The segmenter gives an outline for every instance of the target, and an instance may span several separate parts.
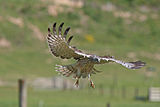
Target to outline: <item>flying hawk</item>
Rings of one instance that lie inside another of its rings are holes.
[[[48,28],[48,32],[47,39],[49,47],[51,51],[54,56],[59,57],[63,59],[69,59],[74,58],[77,62],[73,64],[67,65],[56,65],[56,71],[57,71],[64,76],[68,77],[71,75],[76,79],[75,86],[79,87],[79,80],[81,77],[84,78],[88,77],[90,84],[90,85],[93,89],[95,87],[93,82],[90,77],[92,73],[93,74],[95,74],[97,72],[101,72],[97,70],[94,67],[95,64],[102,64],[110,62],[114,62],[119,64],[129,69],[138,69],[144,66],[145,64],[146,63],[141,61],[131,62],[124,62],[120,60],[114,59],[114,57],[110,56],[99,56],[92,54],[87,54],[85,53],[73,46],[70,46],[70,43],[73,37],[74,36],[71,36],[67,39],[66,35],[67,36],[69,29],[70,31],[70,27],[68,27],[65,31],[63,35],[62,34],[62,28],[64,24],[65,23],[61,23],[58,29],[58,33],[56,30],[56,23],[54,23],[53,26],[52,31],[53,29],[53,33],[52,33],[50,28]]]

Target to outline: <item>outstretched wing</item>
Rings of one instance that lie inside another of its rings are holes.
[[[101,64],[106,63],[112,61],[110,62],[115,62],[122,65],[123,66],[130,69],[138,69],[144,66],[145,66],[146,63],[141,61],[130,62],[126,62],[119,60],[114,59],[113,57],[104,56],[102,57],[98,57],[98,61],[100,65]]]
[[[58,29],[58,33],[57,35],[56,28],[56,23],[54,23],[53,26],[53,35],[51,32],[50,28],[48,28],[48,33],[47,38],[50,49],[53,55],[57,56],[55,57],[60,57],[64,59],[65,58],[69,59],[72,58],[77,59],[86,58],[90,59],[98,64],[101,64],[109,62],[115,62],[122,65],[123,66],[130,69],[138,69],[144,66],[145,64],[145,63],[141,61],[131,62],[125,62],[118,60],[114,59],[113,57],[107,56],[98,56],[90,54],[83,53],[83,52],[79,50],[75,47],[70,46],[69,44],[73,37],[74,36],[70,36],[68,40],[66,38],[67,34],[70,29],[70,27],[68,27],[65,31],[63,35],[62,34],[62,28],[64,23],[60,24],[59,28]]]
[[[87,54],[86,54],[79,50],[75,47],[70,46],[69,44],[73,37],[74,36],[70,36],[68,40],[66,38],[67,35],[69,30],[70,30],[70,27],[68,27],[65,31],[63,35],[62,34],[62,28],[64,23],[61,23],[58,29],[58,33],[57,35],[56,28],[56,23],[54,23],[53,26],[53,32],[52,34],[50,28],[48,28],[48,33],[47,38],[50,49],[53,55],[57,56],[55,57],[60,57],[64,59],[64,58],[68,59],[72,58],[77,59],[84,58],[84,55],[89,57],[91,55]]]

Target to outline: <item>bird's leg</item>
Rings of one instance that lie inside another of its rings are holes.
[[[80,78],[76,77],[76,82],[73,84],[77,87],[79,87],[79,79]]]
[[[93,82],[90,77],[90,74],[88,74],[88,78],[90,83],[90,86],[93,88],[95,88],[95,86]]]

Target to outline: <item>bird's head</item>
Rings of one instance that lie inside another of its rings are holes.
[[[92,55],[92,57],[91,55],[89,59],[94,62],[99,62],[98,57],[96,55]]]

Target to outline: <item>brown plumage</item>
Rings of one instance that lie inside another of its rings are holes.
[[[53,34],[50,29],[51,28],[48,28],[48,32],[47,39],[49,47],[51,51],[54,56],[59,57],[63,59],[69,59],[73,58],[78,61],[77,62],[73,64],[69,65],[56,65],[56,69],[61,75],[69,77],[67,76],[73,75],[73,79],[74,77],[76,80],[75,85],[78,86],[79,84],[79,78],[84,78],[88,77],[88,78],[90,82],[90,86],[94,88],[95,87],[90,77],[92,73],[93,74],[95,74],[97,72],[101,72],[97,70],[94,67],[95,64],[102,64],[110,62],[115,62],[122,65],[123,66],[130,69],[138,69],[144,66],[145,64],[145,63],[141,61],[131,62],[125,62],[118,60],[114,59],[114,57],[112,56],[99,56],[92,54],[88,54],[84,53],[80,50],[75,47],[69,45],[73,37],[74,36],[70,36],[68,40],[67,37],[67,35],[70,29],[70,27],[68,27],[65,31],[63,35],[62,34],[62,28],[64,24],[65,23],[61,23],[58,29],[58,33],[57,35],[56,27],[56,23],[54,23],[53,26]]]

